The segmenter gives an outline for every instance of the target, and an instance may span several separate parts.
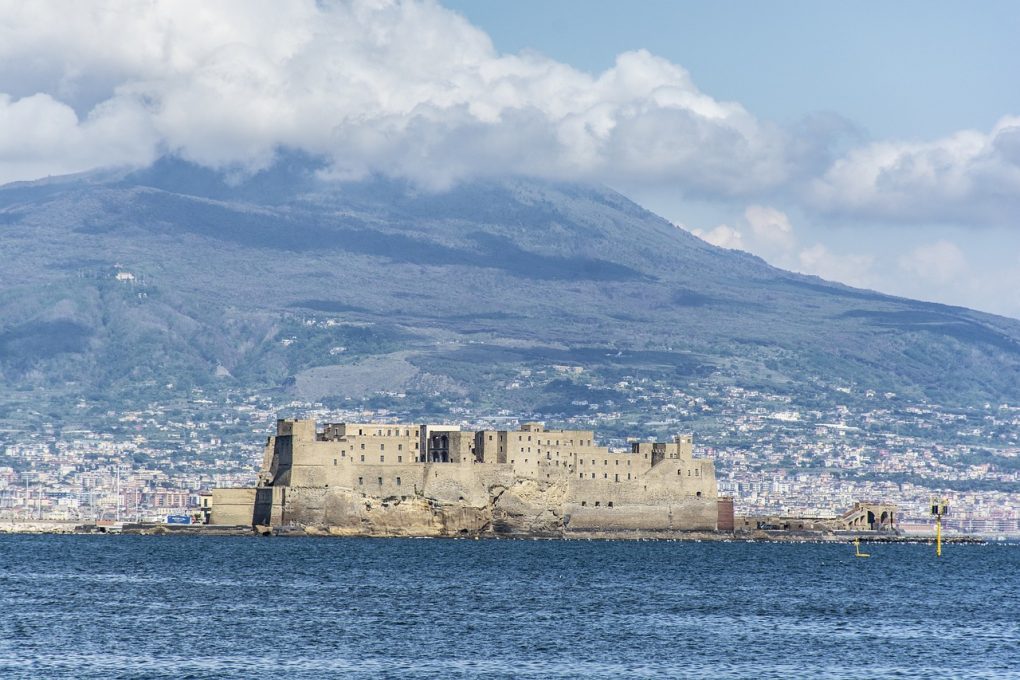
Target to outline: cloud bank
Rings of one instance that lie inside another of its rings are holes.
[[[440,188],[463,178],[492,174],[519,174],[580,179],[644,181],[675,184],[700,195],[732,195],[771,189],[789,180],[794,163],[785,131],[757,119],[737,103],[718,101],[698,90],[685,69],[640,50],[619,55],[613,67],[595,77],[536,54],[498,55],[487,35],[434,2],[198,2],[178,1],[138,3],[0,3],[0,182],[116,164],[144,164],[167,152],[212,167],[257,170],[267,166],[281,147],[328,157],[334,176],[357,178],[376,171]]]
[[[230,171],[255,172],[270,165],[281,148],[325,157],[332,177],[353,179],[380,172],[439,190],[465,178],[513,174],[664,188],[689,197],[756,202],[795,202],[818,214],[848,219],[999,224],[1013,219],[1020,204],[1020,118],[1006,117],[989,132],[966,131],[932,142],[873,142],[832,157],[848,126],[836,116],[812,115],[792,127],[761,120],[738,103],[718,100],[698,89],[687,70],[642,50],[620,54],[611,68],[594,76],[535,53],[499,54],[485,33],[432,0],[276,1],[264,0],[97,2],[82,3],[0,0],[0,183],[116,165],[145,165],[165,153]]]

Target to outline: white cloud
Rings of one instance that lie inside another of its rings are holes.
[[[920,142],[877,142],[855,149],[833,164],[823,176],[812,183],[809,196],[810,202],[823,213],[855,218],[910,222],[943,222],[963,224],[1015,224],[1017,212],[1020,208],[1020,117],[1004,117],[989,132],[963,131],[934,141]]]
[[[105,165],[143,165],[154,159],[155,140],[141,112],[127,103],[111,101],[96,107],[88,118],[80,121],[72,108],[46,94],[36,94],[13,101],[8,95],[0,94],[0,183],[55,174],[68,174],[97,166],[96,159],[101,157]]]
[[[797,265],[791,268],[799,272],[816,275],[828,280],[836,281],[852,286],[864,288],[875,288],[875,278],[872,270],[875,261],[873,256],[858,254],[839,254],[831,252],[825,245],[817,244],[800,249],[797,254]]]
[[[722,224],[706,232],[698,229],[691,230],[691,233],[711,244],[724,248],[742,250],[747,250],[742,233],[736,229],[724,224]]]
[[[752,205],[745,209],[744,216],[756,239],[759,243],[782,250],[789,250],[795,243],[793,228],[788,216],[780,210],[770,207],[758,205]]]
[[[142,163],[165,150],[213,167],[264,168],[282,147],[328,156],[335,174],[351,178],[378,171],[439,187],[469,176],[513,173],[577,179],[666,183],[692,194],[721,196],[751,194],[783,185],[795,170],[785,131],[757,119],[737,103],[718,101],[698,90],[685,69],[640,50],[619,55],[613,67],[595,77],[537,54],[498,55],[487,35],[458,15],[428,1],[366,0],[336,3],[247,1],[88,2],[88,3],[0,1],[0,80],[7,92],[7,108],[34,106],[32,96],[45,97],[46,119],[56,125],[55,134],[32,135],[24,118],[11,113],[7,137],[24,140],[17,149],[0,148],[1,181],[120,163]],[[52,145],[61,138],[74,141],[68,155],[53,154]],[[120,130],[120,141],[108,137],[111,128]]]
[[[921,245],[899,258],[898,262],[900,269],[913,277],[922,281],[940,284],[947,284],[957,279],[969,270],[966,257],[960,248],[955,244],[946,240],[940,240],[933,243]]]

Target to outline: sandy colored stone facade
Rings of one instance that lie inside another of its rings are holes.
[[[320,431],[312,420],[279,420],[276,434],[268,438],[257,488],[214,491],[211,522],[217,524],[249,523],[268,527],[299,526],[317,532],[345,535],[487,535],[596,536],[635,533],[662,535],[678,532],[717,530],[719,514],[713,461],[693,458],[691,437],[681,435],[666,443],[634,443],[629,451],[612,451],[598,445],[591,430],[549,430],[539,423],[527,423],[516,431],[463,431],[450,426],[370,423],[326,424]]]

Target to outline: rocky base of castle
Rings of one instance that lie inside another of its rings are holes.
[[[590,503],[571,498],[566,485],[524,479],[508,484],[491,484],[484,492],[440,498],[419,495],[376,497],[348,489],[312,487],[293,487],[276,491],[268,512],[256,517],[255,523],[263,532],[345,536],[483,537],[664,537],[687,536],[694,532],[714,532],[717,524],[717,504],[711,500],[691,497],[671,499],[653,504],[615,501]]]

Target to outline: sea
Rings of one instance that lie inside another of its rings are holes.
[[[861,544],[871,558],[855,558],[853,545],[721,542],[282,538],[175,536],[0,535],[0,678],[659,678],[1020,678],[1020,545],[946,545],[940,559],[928,544]]]

